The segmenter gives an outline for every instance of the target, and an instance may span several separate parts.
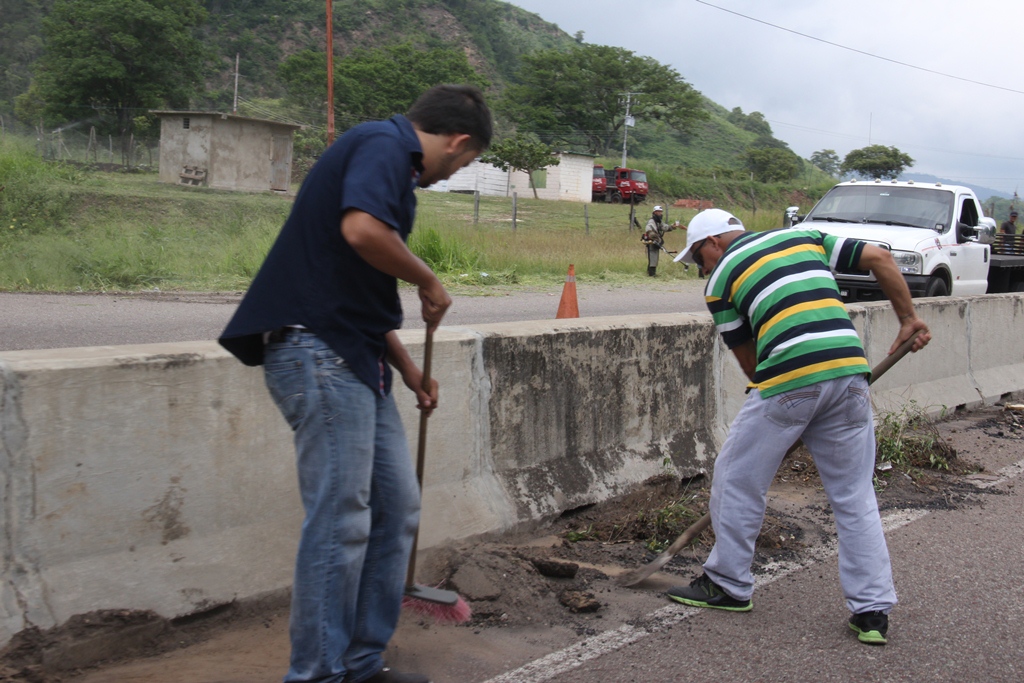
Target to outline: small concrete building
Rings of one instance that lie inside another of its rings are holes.
[[[533,173],[538,198],[542,199],[583,202],[590,202],[594,160],[592,155],[567,152],[560,152],[555,155],[559,160],[559,164]],[[511,196],[516,192],[519,197],[532,198],[533,194],[528,175],[521,171],[507,172],[489,164],[484,164],[478,159],[456,173],[448,180],[446,186],[431,187],[440,191],[459,192],[478,192],[486,196]]]
[[[288,192],[290,188],[294,131],[302,126],[224,113],[193,111],[154,111],[161,121],[159,176],[161,182],[212,187],[231,190]]]

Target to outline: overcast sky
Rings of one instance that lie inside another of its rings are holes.
[[[585,42],[622,47],[673,67],[692,86],[723,107],[763,112],[775,134],[804,159],[820,149],[834,149],[842,159],[850,150],[873,144],[894,145],[916,160],[911,172],[923,173],[1024,195],[1024,41],[1018,31],[1024,26],[1024,3],[1020,0],[768,0],[637,0],[510,0],[514,4],[552,22],[571,35],[582,29]],[[720,7],[812,38],[765,25],[709,5]],[[820,42],[836,43],[861,53]]]

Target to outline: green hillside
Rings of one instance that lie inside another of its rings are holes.
[[[470,66],[488,82],[489,99],[496,102],[516,76],[522,56],[540,49],[571,50],[578,40],[536,15],[499,0],[348,0],[333,3],[335,65],[362,51],[407,44],[424,51],[442,47],[465,55]],[[318,155],[326,116],[322,96],[314,90],[303,107],[286,98],[280,65],[296,54],[324,54],[326,28],[324,0],[204,0],[208,18],[198,31],[208,58],[202,91],[194,95],[191,107],[227,110],[233,103],[235,54],[239,55],[240,75],[238,86],[241,113],[266,117],[286,117],[311,126],[298,149]],[[745,154],[752,145],[786,146],[771,136],[770,127],[760,135],[721,106],[705,98],[706,119],[685,135],[659,123],[641,120],[629,133],[629,164],[651,169],[656,188],[667,196],[688,192],[687,182],[741,180],[747,172]],[[42,20],[61,0],[0,0],[0,117],[16,124],[16,97],[26,98],[35,65],[45,49],[41,32]],[[796,183],[801,188],[828,182],[829,178],[806,163]],[[498,120],[499,133],[516,129],[516,120]],[[156,127],[141,125],[138,138],[155,137]],[[40,115],[23,116],[22,125],[37,125]],[[53,129],[66,126],[67,121],[45,121]],[[81,126],[78,135],[87,136],[87,128]]]
[[[409,42],[423,48],[442,46],[458,48],[467,52],[472,65],[498,86],[518,69],[519,56],[535,49],[568,46],[575,42],[569,35],[537,16],[498,0],[349,0],[333,4],[334,45],[337,57],[344,57],[355,50]],[[281,60],[305,49],[324,50],[326,29],[324,0],[207,0],[205,4],[212,17],[204,31],[212,51],[220,56],[220,70],[211,74],[211,95],[222,98],[233,89],[234,54],[240,54],[244,79],[239,92],[245,97],[279,97],[283,92],[276,71]]]

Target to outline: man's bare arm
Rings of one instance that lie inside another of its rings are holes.
[[[911,351],[916,352],[929,343],[931,336],[927,324],[916,315],[910,291],[902,274],[888,250],[868,244],[864,248],[858,264],[858,269],[871,271],[885,295],[891,303],[900,323],[900,330],[889,351],[890,355],[906,340],[919,330],[923,332],[915,341]]]
[[[342,216],[341,231],[344,239],[365,261],[378,270],[418,286],[422,308],[422,316],[429,330],[437,327],[451,303],[450,297],[437,277],[427,265],[410,251],[396,230],[367,213],[356,210],[349,210]]]
[[[400,374],[406,386],[417,395],[417,407],[429,416],[437,406],[438,392],[438,382],[431,377],[430,392],[424,391],[422,386],[423,378],[422,370],[415,363],[398,337],[397,331],[392,331],[386,334],[387,352],[387,360]]]

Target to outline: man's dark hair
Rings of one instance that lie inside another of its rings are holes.
[[[420,96],[408,111],[407,118],[420,130],[429,134],[445,135],[452,134],[468,134],[475,149],[483,151],[489,147],[493,132],[490,111],[479,88],[469,85],[456,85],[446,84],[432,87]]]

